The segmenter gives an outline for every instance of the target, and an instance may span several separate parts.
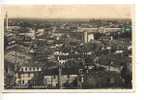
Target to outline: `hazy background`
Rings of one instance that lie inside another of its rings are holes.
[[[3,11],[8,13],[8,16],[11,18],[45,18],[94,18],[98,19],[103,18],[131,18],[132,16],[132,9],[133,5],[36,5],[16,5],[10,6],[12,5],[5,5],[7,6],[3,6]]]

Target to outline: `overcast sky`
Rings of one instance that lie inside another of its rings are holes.
[[[23,17],[28,18],[131,18],[132,16],[132,5],[82,5],[69,5],[65,6],[59,5],[51,5],[47,6],[45,5],[37,6],[31,5],[27,6],[21,5],[22,6],[18,5],[20,6],[4,6],[4,7],[3,11],[7,11],[9,17],[19,18]]]

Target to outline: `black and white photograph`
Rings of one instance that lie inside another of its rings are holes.
[[[110,89],[115,90],[120,89],[120,90],[124,89],[129,90],[133,89],[133,66],[133,9],[133,5],[111,4],[106,4],[100,5],[101,4],[97,5],[7,5],[3,6],[4,35],[4,41],[3,72],[3,76],[4,90],[34,90],[38,89],[45,90],[73,90],[74,92],[79,89],[84,90],[88,89],[91,90]]]

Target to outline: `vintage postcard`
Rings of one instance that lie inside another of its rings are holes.
[[[4,92],[129,92],[134,90],[134,85],[135,81],[134,76],[134,18],[134,5],[110,5],[105,5],[1,5],[1,19],[0,17],[1,24],[1,54],[2,62],[1,60],[2,90]]]

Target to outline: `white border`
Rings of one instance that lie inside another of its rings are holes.
[[[64,93],[71,93],[75,92],[78,93],[82,93],[86,92],[84,93],[100,92],[135,92],[135,64],[134,60],[135,56],[135,37],[134,30],[135,32],[134,28],[135,30],[135,24],[134,26],[135,21],[134,21],[135,19],[134,14],[132,20],[133,26],[132,41],[132,48],[133,48],[132,52],[133,50],[132,55],[132,59],[133,57],[132,62],[132,67],[133,79],[133,83],[132,81],[133,88],[131,89],[4,89],[4,71],[2,71],[2,84],[3,82],[2,87],[2,92],[6,93],[7,92],[11,92],[9,93],[14,92],[34,92],[36,93],[39,92],[37,93],[42,92],[51,92],[55,93],[59,92]],[[4,52],[4,48],[2,44],[2,59],[4,59],[4,54],[3,56]],[[132,15],[133,14],[136,12],[134,11],[135,5],[130,5],[133,7],[131,13],[132,11]],[[4,63],[2,60],[2,70],[4,70]],[[2,36],[4,40],[4,33],[2,29]],[[2,43],[3,45],[3,41],[2,39]]]

